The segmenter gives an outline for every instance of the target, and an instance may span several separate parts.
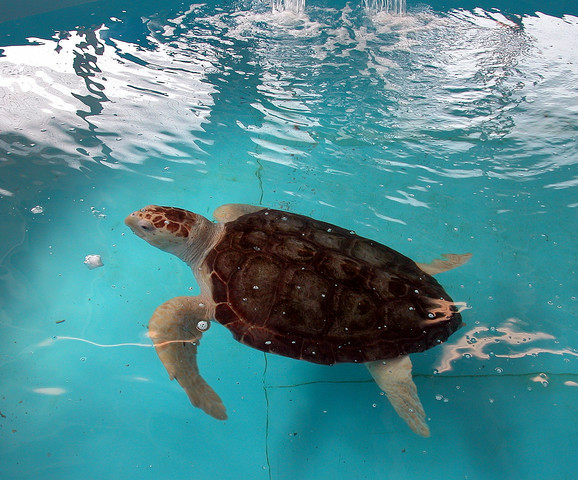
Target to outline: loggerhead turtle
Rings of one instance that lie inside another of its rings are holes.
[[[177,296],[159,306],[149,320],[149,335],[171,379],[176,379],[186,392],[192,404],[218,419],[227,419],[225,408],[220,398],[199,374],[196,358],[199,341],[213,318],[228,328],[239,342],[262,351],[327,365],[343,362],[364,363],[397,412],[415,432],[423,436],[430,435],[425,414],[412,379],[410,353],[423,351],[443,342],[462,325],[459,307],[431,275],[451,269],[465,263],[472,255],[445,255],[429,264],[419,264],[392,249],[337,226],[294,213],[240,204],[230,204],[219,207],[214,213],[216,224],[195,213],[174,207],[148,206],[129,215],[125,221],[135,234],[154,246],[177,256],[190,266],[200,287],[200,296]]]

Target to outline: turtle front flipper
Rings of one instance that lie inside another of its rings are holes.
[[[223,420],[227,419],[226,410],[220,398],[199,374],[196,356],[200,338],[209,325],[206,308],[202,302],[201,297],[188,297],[184,296],[174,298],[160,305],[155,311],[149,322],[149,336],[152,340],[158,355],[169,374],[171,380],[176,378],[178,382],[186,392],[192,404],[217,419]]]
[[[245,204],[236,204],[232,203],[222,205],[216,209],[213,213],[213,217],[220,223],[225,223],[233,221],[242,216],[248,214],[257,212],[264,209],[265,207],[256,206]]]
[[[469,261],[472,256],[471,252],[466,254],[444,254],[440,255],[445,259],[436,259],[431,262],[426,264],[422,263],[417,263],[417,266],[423,271],[428,274],[433,275],[447,271],[460,266]]]
[[[430,433],[423,407],[417,393],[417,389],[412,378],[412,363],[408,355],[393,359],[376,361],[366,363],[367,368],[380,388],[384,391],[397,413],[410,427],[414,432],[424,437],[428,437]]]

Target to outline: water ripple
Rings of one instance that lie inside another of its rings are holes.
[[[558,190],[576,186],[565,177],[578,158],[574,138],[578,107],[567,104],[568,92],[576,93],[576,51],[564,47],[572,44],[577,24],[575,17],[505,15],[497,11],[454,9],[442,15],[418,8],[404,16],[369,14],[361,7],[346,6],[341,10],[311,6],[299,17],[271,11],[265,4],[245,10],[195,5],[168,15],[152,15],[134,26],[117,17],[96,28],[54,33],[53,38],[28,38],[29,45],[6,47],[0,68],[1,105],[5,113],[0,120],[0,146],[7,155],[32,156],[35,162],[58,162],[76,170],[96,164],[129,170],[155,159],[205,166],[220,139],[241,134],[242,155],[294,168],[355,173],[354,155],[378,171],[423,170],[434,178],[465,179],[479,177],[525,181],[544,178]],[[568,61],[558,53],[568,51]]]

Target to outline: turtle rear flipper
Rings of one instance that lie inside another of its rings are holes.
[[[430,433],[423,407],[417,393],[417,389],[412,378],[412,363],[408,355],[393,359],[370,362],[366,363],[367,368],[380,388],[385,392],[392,405],[398,414],[410,427],[414,432],[424,437],[429,437]]]
[[[199,374],[196,358],[197,350],[202,333],[209,327],[205,308],[200,297],[188,297],[184,296],[174,298],[160,305],[155,311],[149,322],[149,336],[152,340],[158,355],[169,374],[171,380],[175,378],[187,394],[192,404],[217,419],[223,420],[227,419],[226,410],[220,398]]]
[[[417,263],[417,265],[421,270],[430,275],[434,275],[440,273],[459,267],[469,261],[472,256],[471,252],[466,254],[444,254],[440,255],[445,259],[435,259],[431,262],[426,264],[422,263]]]

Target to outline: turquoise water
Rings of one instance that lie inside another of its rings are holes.
[[[403,17],[367,12],[356,4],[309,1],[303,15],[272,14],[268,4],[255,2],[191,5],[179,2],[98,2],[0,25],[0,478],[351,479],[574,479],[578,469],[578,287],[576,246],[578,238],[578,9],[575,5],[411,3]],[[468,264],[437,277],[454,299],[470,305],[463,315],[466,325],[445,344],[413,357],[415,380],[433,432],[429,440],[415,436],[397,416],[365,370],[356,365],[321,366],[261,353],[236,343],[226,329],[214,324],[199,349],[200,370],[226,404],[230,419],[220,423],[192,407],[176,382],[170,382],[145,333],[153,308],[169,298],[199,291],[190,272],[182,262],[138,240],[122,223],[127,213],[151,203],[179,206],[209,216],[218,205],[239,201],[289,210],[338,224],[388,245],[418,261],[427,262],[444,252],[475,254]],[[100,255],[105,266],[90,270],[83,262],[89,254]]]

